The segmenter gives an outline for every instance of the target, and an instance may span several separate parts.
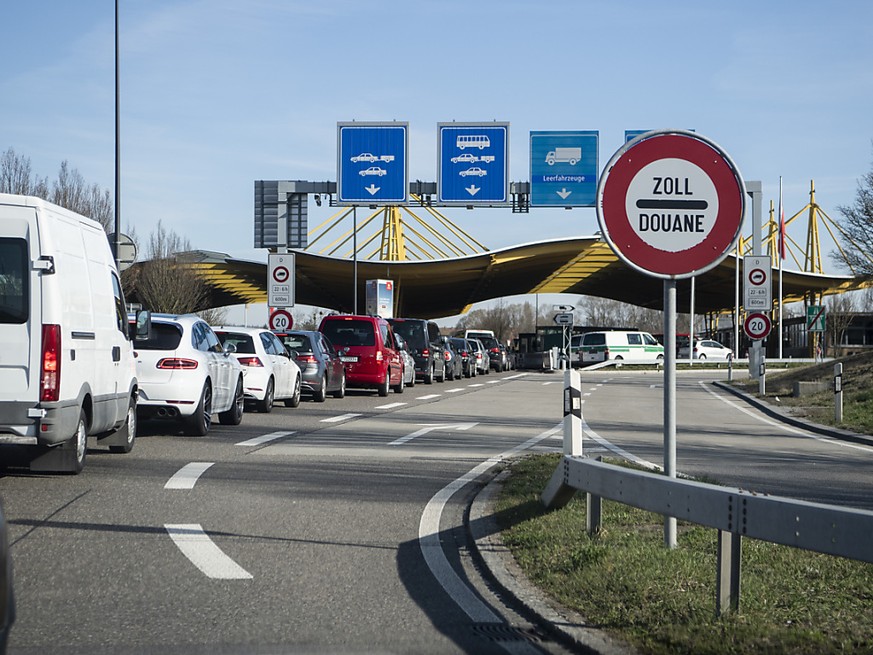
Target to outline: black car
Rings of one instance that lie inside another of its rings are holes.
[[[490,359],[490,367],[497,372],[502,372],[508,368],[508,363],[506,359],[506,353],[505,348],[501,350],[501,344],[495,337],[483,337],[478,337],[484,346]]]
[[[467,378],[475,377],[477,372],[475,351],[469,341],[463,338],[457,337],[451,337],[450,341],[460,356],[462,365],[462,375]]]
[[[388,320],[396,334],[401,335],[406,341],[409,351],[415,362],[416,377],[422,379],[427,384],[431,384],[435,378],[439,383],[446,380],[446,365],[440,335],[439,327],[432,321],[413,318],[393,318]]]
[[[463,373],[463,368],[462,357],[452,342],[450,337],[446,336],[441,336],[440,340],[443,348],[446,371],[446,379],[453,380],[462,377]]]
[[[301,386],[303,391],[311,395],[316,402],[323,402],[329,392],[336,398],[345,397],[346,382],[344,365],[327,336],[317,331],[292,330],[285,332],[276,332],[276,336],[280,339],[288,350],[296,352],[296,362],[301,372]]]

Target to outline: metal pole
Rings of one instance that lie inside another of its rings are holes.
[[[120,193],[120,128],[119,73],[119,1],[115,0],[115,7],[115,191],[114,241],[111,245],[116,265],[118,265],[121,233],[120,206],[121,202]]]
[[[691,277],[690,286],[690,317],[689,340],[689,365],[693,365],[693,347],[695,335],[694,325],[695,317],[695,277]]]
[[[834,380],[835,402],[835,422],[838,424],[842,423],[843,417],[843,405],[842,382],[843,363],[836,363],[834,366]]]
[[[671,478],[676,478],[676,400],[675,396],[676,382],[676,280],[664,280],[664,385],[663,408],[664,432],[664,470],[666,475]],[[669,548],[675,548],[677,544],[677,522],[675,517],[665,516],[664,533],[665,545]]]
[[[357,232],[356,209],[356,205],[353,208],[353,310],[352,314],[357,314],[358,302],[358,273],[357,250]]]

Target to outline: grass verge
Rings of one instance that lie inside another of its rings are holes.
[[[603,533],[595,538],[585,533],[586,509],[584,494],[579,494],[566,508],[548,512],[540,502],[539,497],[560,460],[560,455],[533,455],[514,461],[497,503],[504,541],[529,579],[559,603],[582,614],[590,622],[634,645],[640,653],[714,655],[760,653],[779,655],[873,654],[873,566],[748,539],[743,540],[740,612],[715,617],[716,530],[679,523],[678,548],[670,551],[663,546],[663,517],[610,501],[603,501]]]

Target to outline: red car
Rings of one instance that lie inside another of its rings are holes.
[[[376,388],[380,396],[387,396],[390,388],[394,389],[395,393],[402,393],[404,389],[403,360],[397,346],[392,328],[385,319],[375,316],[333,314],[323,317],[318,330],[326,335],[345,365],[347,387]]]

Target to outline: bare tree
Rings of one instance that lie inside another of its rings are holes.
[[[48,179],[39,179],[32,172],[30,159],[22,156],[18,156],[13,149],[9,148],[0,159],[0,192],[6,193],[35,196],[44,198],[48,198]]]
[[[208,309],[209,291],[207,284],[190,266],[186,266],[179,258],[180,253],[191,250],[190,243],[172,231],[167,231],[160,220],[149,238],[146,260],[126,271],[124,277],[125,291],[129,296],[137,298],[144,308],[157,312],[176,313],[188,313]],[[212,324],[221,323],[215,317],[211,317]]]
[[[62,162],[57,179],[49,186],[48,178],[40,178],[32,172],[30,159],[16,154],[10,147],[0,158],[0,192],[36,196],[98,221],[108,233],[114,231],[114,204],[109,190],[101,189],[98,184],[88,185],[77,169],[71,169],[67,161]]]
[[[834,356],[838,356],[839,352],[842,347],[845,332],[852,322],[854,314],[857,311],[855,301],[850,294],[840,294],[829,297],[826,303],[827,307],[826,327],[829,334]]]
[[[854,203],[850,205],[838,207],[839,212],[844,216],[843,228],[851,240],[851,244],[845,244],[843,252],[833,251],[830,255],[832,260],[839,266],[849,268],[859,275],[873,275],[873,260],[870,255],[873,251],[873,168],[858,183],[857,193]]]

